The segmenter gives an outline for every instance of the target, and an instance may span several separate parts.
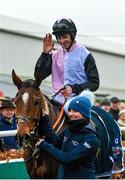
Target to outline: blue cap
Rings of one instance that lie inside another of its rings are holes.
[[[82,96],[78,96],[80,97],[73,98],[70,103],[68,108],[69,109],[67,110],[72,109],[78,112],[79,112],[85,117],[90,119],[91,117],[91,108],[92,108],[90,100],[87,98]]]

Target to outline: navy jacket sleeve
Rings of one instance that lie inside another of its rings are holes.
[[[98,71],[97,68],[94,57],[93,58],[92,54],[89,54],[86,59],[84,66],[85,66],[85,71],[88,81],[86,83],[80,84],[74,84],[72,87],[74,93],[78,94],[82,91],[86,89],[89,89],[91,91],[96,91],[99,87],[100,82],[99,77]]]
[[[48,140],[46,141],[51,143],[54,144],[59,147],[62,143],[63,139],[63,132],[60,134],[56,134],[53,129],[51,123],[50,123],[48,115],[44,115],[46,116],[42,116],[40,120],[38,131],[38,133],[41,137],[44,136],[45,136],[45,139]]]
[[[38,146],[41,148],[45,150],[51,154],[53,156],[60,162],[64,164],[68,164],[68,165],[72,164],[73,166],[73,162],[75,164],[80,161],[84,159],[90,158],[88,157],[94,154],[95,155],[98,149],[99,143],[97,138],[95,134],[94,136],[85,141],[84,143],[79,145],[74,149],[68,152],[64,152],[61,150],[60,150],[51,144],[50,144],[45,141],[41,142],[42,143]]]

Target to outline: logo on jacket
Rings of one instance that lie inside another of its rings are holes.
[[[63,143],[67,141],[68,138],[65,136],[64,135]]]
[[[72,141],[73,145],[78,146],[79,144],[80,143],[76,141]]]
[[[91,145],[86,142],[83,144],[86,148],[90,149],[88,148],[91,148]]]

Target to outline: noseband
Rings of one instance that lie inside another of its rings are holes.
[[[27,122],[28,124],[28,120],[31,119],[38,120],[39,121],[40,120],[40,116],[32,117],[24,115],[20,116],[16,116],[16,119],[19,120],[20,118],[21,121],[19,122]]]
[[[27,116],[26,115],[16,116],[17,122],[19,119],[21,123],[22,122],[23,124],[23,122],[28,124],[29,126],[29,124],[28,120],[31,119],[36,121],[37,123],[36,122],[36,127],[35,128],[39,125],[41,114],[41,102],[39,98],[38,101],[38,105],[37,116],[33,117]]]

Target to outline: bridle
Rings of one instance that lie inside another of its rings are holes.
[[[38,102],[38,106],[37,115],[38,116],[32,117],[26,115],[16,116],[15,117],[18,122],[19,119],[21,123],[22,122],[23,124],[23,122],[28,124],[29,127],[29,123],[28,120],[31,119],[36,121],[36,126],[34,128],[38,127],[39,125],[41,114],[42,113],[41,106],[41,102],[40,98],[37,98]]]
[[[35,147],[32,146],[32,143],[36,137],[37,139],[39,138],[37,133],[37,136],[36,133],[36,129],[38,128],[39,124],[42,111],[41,108],[41,99],[39,98],[37,98],[38,102],[38,106],[37,115],[34,117],[32,117],[24,115],[19,116],[15,116],[16,120],[20,122],[21,123],[27,123],[27,124],[29,128],[29,119],[35,120],[35,122],[36,122],[34,127],[32,131],[28,134],[25,135],[27,136],[19,137],[17,134],[17,137],[19,144],[22,144],[22,147],[25,149],[30,148],[34,153]],[[31,157],[24,161],[26,161],[26,162],[33,158],[32,155]],[[27,137],[28,135],[28,139],[27,141]]]

